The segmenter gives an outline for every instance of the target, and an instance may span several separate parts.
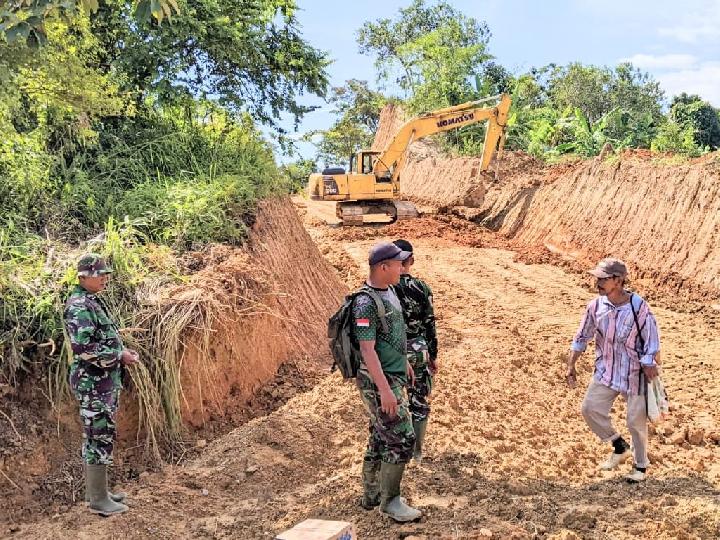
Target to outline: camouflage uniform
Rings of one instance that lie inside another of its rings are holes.
[[[82,456],[88,465],[111,465],[113,446],[116,435],[115,418],[119,403],[119,396],[122,385],[122,367],[121,358],[124,347],[117,325],[111,318],[109,309],[102,299],[78,285],[74,288],[65,304],[64,319],[74,359],[71,365],[69,378],[70,386],[80,405],[80,415],[84,430]],[[79,275],[98,275],[109,272],[97,255],[89,255],[82,258],[78,267]]]
[[[402,305],[408,339],[407,356],[415,374],[415,384],[408,389],[411,416],[414,423],[426,420],[430,412],[428,397],[431,393],[433,381],[434,364],[437,357],[437,341],[431,289],[425,282],[408,274],[402,274],[399,284],[394,288]]]
[[[407,463],[412,455],[415,439],[405,389],[407,385],[406,334],[400,303],[392,289],[376,290],[381,297],[385,308],[388,333],[383,332],[376,305],[372,298],[367,295],[358,295],[353,308],[356,336],[359,341],[375,341],[375,349],[380,360],[381,366],[390,386],[398,401],[398,414],[391,418],[380,410],[381,400],[378,388],[373,382],[364,364],[359,367],[356,381],[362,399],[370,416],[368,445],[365,456],[365,462],[379,465],[381,461],[394,464]]]

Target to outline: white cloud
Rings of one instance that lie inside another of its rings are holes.
[[[676,5],[677,18],[672,25],[659,28],[658,32],[662,36],[670,37],[686,43],[707,45],[712,42],[720,42],[720,0],[706,0],[696,3],[694,7]]]
[[[654,70],[673,70],[690,69],[697,63],[697,59],[694,55],[686,54],[674,54],[658,55],[636,54],[631,57],[620,59],[620,62],[630,62],[636,67],[643,69]]]
[[[658,75],[657,79],[670,97],[685,92],[691,94],[698,94],[705,100],[709,101],[714,107],[720,107],[720,62],[702,62],[695,67],[676,71],[671,71]]]

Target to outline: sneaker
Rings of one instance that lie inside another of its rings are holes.
[[[626,480],[630,483],[638,483],[644,481],[646,477],[646,473],[633,468],[630,474],[626,476]]]
[[[632,452],[629,448],[622,453],[623,454],[612,453],[607,460],[600,465],[600,469],[605,471],[609,471],[614,469],[623,463],[632,456]]]

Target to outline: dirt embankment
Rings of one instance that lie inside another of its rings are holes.
[[[479,221],[524,245],[542,245],[550,250],[577,260],[590,260],[609,255],[619,256],[631,264],[635,275],[655,283],[670,282],[680,290],[718,298],[720,292],[720,155],[709,156],[702,160],[681,165],[664,165],[628,154],[612,162],[602,162],[597,159],[553,170],[540,179],[537,174],[518,174],[489,187]]]
[[[406,114],[398,104],[388,104],[381,111],[378,129],[375,135],[371,150],[376,151],[382,151],[388,145],[392,138],[399,130],[406,120]]]
[[[189,425],[198,426],[208,419],[221,417],[238,404],[243,405],[258,389],[275,375],[280,365],[288,361],[305,368],[318,363],[317,344],[325,339],[327,319],[339,304],[346,289],[306,232],[288,199],[262,202],[248,248],[239,252],[231,251],[228,257],[204,269],[195,276],[193,287],[200,290],[214,279],[241,281],[247,286],[247,295],[228,301],[228,310],[219,317],[208,342],[192,339],[182,362],[183,418]],[[324,352],[324,360],[329,361],[329,355]]]
[[[326,349],[318,350],[317,343],[325,343],[326,320],[339,304],[346,289],[305,230],[288,198],[262,202],[246,248],[219,246],[185,256],[180,263],[192,271],[186,283],[159,292],[160,297],[143,299],[157,306],[160,318],[191,304],[205,311],[175,343],[180,351],[179,371],[181,387],[178,391],[182,421],[192,432],[173,460],[192,455],[193,438],[213,436],[281,405],[289,398],[308,387],[329,369],[330,357]],[[44,395],[45,380],[17,389],[0,387],[0,500],[0,522],[33,519],[48,513],[63,512],[83,494],[79,449],[81,436],[75,401],[69,398],[58,403],[53,411]],[[124,392],[119,419],[119,442],[114,477],[121,480],[138,476],[145,466],[144,436],[136,431],[141,419],[136,392],[132,386]],[[209,324],[208,332],[193,328]],[[196,435],[193,428],[204,428]],[[213,305],[212,316],[206,314]]]

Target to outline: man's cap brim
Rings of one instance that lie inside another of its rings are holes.
[[[408,251],[402,251],[390,259],[386,259],[389,260],[395,260],[404,261],[408,259],[409,257],[413,255],[413,253]]]
[[[597,268],[596,268],[589,271],[587,272],[590,274],[599,279],[603,279],[612,277],[616,277],[614,275],[604,271],[604,270]]]

